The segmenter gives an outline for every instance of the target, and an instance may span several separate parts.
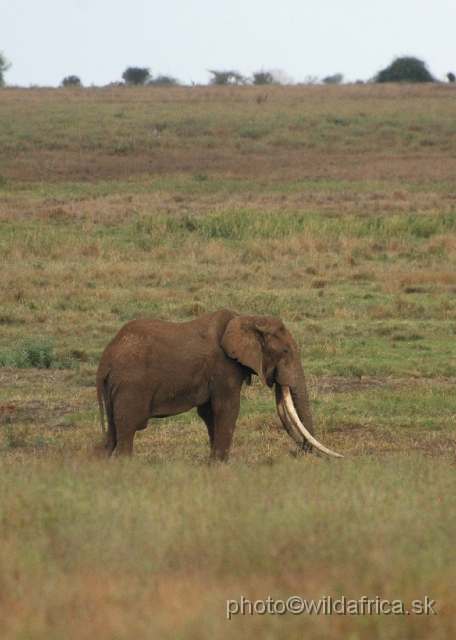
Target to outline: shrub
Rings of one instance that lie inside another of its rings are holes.
[[[170,76],[160,75],[158,77],[153,79],[149,80],[148,84],[151,85],[174,86],[179,84],[179,81],[175,78]]]
[[[376,83],[399,82],[431,82],[436,81],[427,69],[424,62],[414,57],[403,57],[397,58],[386,68],[378,73],[374,79]]]
[[[71,75],[66,77],[62,80],[61,85],[63,87],[78,87],[83,86],[79,77],[75,75]]]
[[[274,83],[274,79],[271,73],[267,71],[261,71],[253,73],[252,78],[252,83],[255,85],[270,85]]]
[[[27,368],[31,367],[40,368],[50,368],[54,360],[52,343],[49,340],[41,338],[35,339],[25,339],[15,348],[2,348],[0,351],[0,366],[6,366],[18,368]]]
[[[209,73],[213,74],[213,76],[210,80],[210,84],[215,85],[240,84],[246,83],[246,78],[238,72],[233,70],[229,71],[223,71],[209,70]]]
[[[11,63],[9,63],[3,53],[0,53],[0,87],[2,87],[5,85],[4,74],[11,66]]]
[[[325,84],[341,84],[343,80],[343,74],[339,73],[323,78],[322,82]]]
[[[129,67],[123,72],[122,77],[126,84],[133,85],[142,85],[146,83],[150,78],[150,68]]]
[[[9,446],[14,448],[19,447],[26,447],[28,443],[27,438],[29,434],[29,426],[13,426],[13,424],[6,424],[5,427],[4,432]]]

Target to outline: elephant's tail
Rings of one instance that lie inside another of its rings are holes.
[[[97,395],[100,415],[100,419],[103,435],[106,436],[105,413],[105,406],[103,394],[103,388],[105,380],[103,376],[97,375]]]
[[[102,395],[102,391],[99,389],[97,389],[98,400],[100,415],[100,420],[103,434],[105,437],[106,433],[105,416],[104,401]]]
[[[100,419],[103,437],[101,442],[94,447],[94,452],[97,457],[104,456],[109,458],[116,447],[117,442],[115,425],[114,424],[114,415],[112,403],[112,395],[111,382],[109,378],[110,370],[109,364],[105,363],[100,363],[98,370],[96,379],[97,395],[100,415]],[[107,426],[105,425],[105,418],[107,419]]]

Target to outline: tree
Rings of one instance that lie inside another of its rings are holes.
[[[210,73],[213,74],[213,78],[210,79],[210,84],[215,85],[241,84],[245,83],[246,79],[238,72],[233,70],[229,71],[221,71],[209,70]]]
[[[62,80],[61,85],[63,87],[81,87],[82,85],[81,81],[79,77],[75,75],[71,75],[66,77]]]
[[[323,78],[322,81],[325,84],[341,84],[343,80],[343,74],[339,73]]]
[[[122,77],[126,84],[133,85],[143,85],[149,80],[150,76],[150,68],[129,67],[123,72]]]
[[[5,85],[4,74],[11,66],[11,62],[10,64],[4,55],[4,54],[0,52],[0,87],[6,86]]]
[[[170,76],[160,75],[157,77],[149,80],[148,84],[158,86],[156,85],[167,86],[175,86],[179,84],[179,81],[175,78]]]
[[[396,58],[388,67],[381,71],[375,76],[374,81],[378,83],[397,82],[434,82],[435,80],[426,67],[424,62],[414,57],[403,57],[401,58]]]
[[[255,85],[270,85],[274,84],[274,79],[272,75],[269,71],[261,71],[253,73],[252,78],[252,83]]]
[[[450,83],[454,83],[456,81],[456,77],[454,73],[450,72],[447,74],[448,82]]]

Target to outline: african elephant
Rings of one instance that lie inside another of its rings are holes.
[[[153,319],[134,320],[125,325],[104,349],[97,372],[97,393],[104,438],[103,449],[108,458],[116,448],[118,453],[131,455],[135,432],[146,428],[149,418],[161,418],[184,413],[194,407],[206,425],[210,441],[210,461],[223,461],[227,459],[240,407],[240,394],[243,383],[250,384],[252,374],[258,375],[262,382],[270,387],[274,386],[277,408],[283,426],[292,438],[307,450],[313,448],[335,457],[343,457],[323,446],[315,438],[304,373],[295,340],[280,319],[266,316],[240,315],[228,309],[222,309],[185,323],[174,323]],[[104,409],[109,427],[105,428]]]

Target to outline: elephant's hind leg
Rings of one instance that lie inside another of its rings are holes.
[[[131,456],[133,449],[133,443],[135,431],[121,435],[123,436],[118,439],[116,449],[117,455],[124,455]]]
[[[116,443],[115,447],[117,455],[132,456],[134,436],[137,430],[144,429],[147,425],[149,414],[147,404],[143,398],[139,396],[133,389],[132,391],[125,391],[116,398],[116,402],[114,408],[114,413],[115,433]]]

